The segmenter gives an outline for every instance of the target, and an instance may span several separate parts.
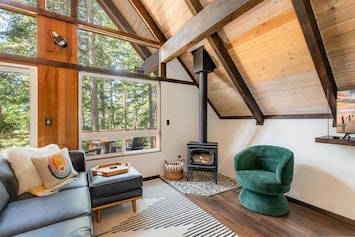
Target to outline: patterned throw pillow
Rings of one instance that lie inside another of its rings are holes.
[[[70,159],[68,149],[64,147],[61,151],[44,156],[36,157],[32,157],[32,161],[35,166],[45,188],[48,189],[53,187],[69,179],[77,176],[78,174],[74,169]]]

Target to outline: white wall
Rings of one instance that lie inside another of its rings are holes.
[[[220,173],[234,178],[236,174],[233,167],[234,155],[248,146],[264,144],[275,145],[286,147],[293,151],[295,159],[294,176],[290,191],[287,195],[298,200],[351,219],[355,220],[355,207],[354,203],[355,197],[355,147],[331,144],[315,143],[315,137],[327,135],[328,121],[325,119],[278,119],[266,120],[263,126],[256,125],[256,120],[218,120],[213,115],[211,121],[209,131],[213,140],[219,141],[219,167]],[[335,128],[330,128],[330,134],[336,135]]]

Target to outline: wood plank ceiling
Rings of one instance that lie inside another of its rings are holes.
[[[355,21],[353,0],[274,0],[254,1],[250,0],[245,2],[257,2],[251,9],[243,10],[243,14],[233,18],[228,16],[228,21],[211,33],[207,30],[208,34],[192,44],[182,45],[183,52],[178,52],[177,58],[198,86],[198,75],[193,73],[193,59],[191,51],[203,45],[218,67],[208,77],[208,100],[220,118],[255,118],[257,124],[263,124],[265,118],[314,118],[335,116],[336,90],[355,89]],[[228,1],[218,0],[111,0],[98,2],[118,24],[120,30],[152,40],[157,40],[168,46],[171,38],[179,36],[191,22],[206,14],[203,10],[211,3],[227,4]],[[139,53],[146,61],[144,65],[147,72],[157,69],[158,51],[139,46]],[[202,22],[201,28],[206,27],[209,22]]]

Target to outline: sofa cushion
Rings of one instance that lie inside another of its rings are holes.
[[[42,181],[38,173],[31,160],[32,156],[39,156],[52,153],[60,150],[58,146],[54,144],[51,144],[44,147],[39,148],[25,147],[17,147],[11,148],[7,150],[7,158],[12,167],[14,171],[19,184],[19,189],[18,194],[21,194],[27,191],[31,188],[37,186],[42,185]]]
[[[0,236],[11,236],[56,223],[85,215],[90,215],[91,211],[90,195],[87,187],[82,187],[59,192],[51,195],[33,198],[12,202],[9,203],[4,209],[0,216]]]
[[[90,191],[92,199],[97,199],[109,196],[116,194],[125,192],[138,189],[143,185],[143,181],[142,176],[133,166],[130,166],[127,173],[123,173],[118,175],[109,176],[107,177],[98,175],[96,176],[89,174],[89,183]],[[92,173],[92,169],[88,172]]]
[[[55,186],[64,182],[65,181],[78,175],[78,174],[73,167],[67,148],[63,148],[61,151],[46,155],[37,157],[32,157],[31,159],[34,165],[35,166],[45,188],[49,189]]]
[[[89,215],[80,217],[64,221],[57,223],[44,227],[37,229],[32,230],[15,236],[19,237],[37,237],[41,236],[64,237],[88,237],[93,236],[92,229],[92,221]]]
[[[0,180],[7,190],[8,195],[9,193],[10,200],[15,200],[19,189],[19,185],[14,172],[6,158],[0,158]]]
[[[8,193],[6,188],[5,187],[2,183],[1,181],[0,183],[0,214],[2,210],[5,206],[6,206],[10,199],[10,197]]]
[[[75,178],[75,180],[67,184],[66,184],[59,189],[61,190],[66,190],[75,188],[80,187],[87,187],[88,185],[87,174],[84,172],[78,172],[78,174]]]

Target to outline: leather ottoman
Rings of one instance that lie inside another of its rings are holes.
[[[110,207],[127,202],[132,202],[133,211],[136,212],[136,200],[142,198],[142,191],[143,181],[142,176],[134,167],[130,166],[127,173],[120,174],[111,176],[94,176],[92,173],[92,169],[88,172],[88,176],[90,195],[91,195],[92,211],[97,211],[97,222],[101,222],[101,211],[102,209]]]

